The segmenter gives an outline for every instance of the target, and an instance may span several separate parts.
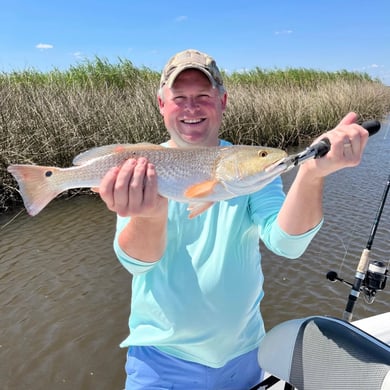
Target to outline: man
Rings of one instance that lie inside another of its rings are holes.
[[[258,244],[259,237],[268,248],[279,255],[291,258],[299,257],[321,226],[324,177],[341,168],[358,165],[368,138],[368,132],[355,123],[357,115],[350,113],[344,117],[336,128],[326,133],[332,145],[330,152],[323,158],[309,161],[301,166],[286,197],[279,177],[257,193],[217,203],[202,214],[190,221],[187,217],[187,205],[162,198],[158,193],[155,167],[144,158],[130,159],[121,167],[110,170],[100,184],[100,194],[109,209],[117,213],[117,231],[113,246],[119,260],[133,276],[131,312],[129,321],[130,335],[120,346],[128,347],[126,389],[249,389],[261,380],[262,372],[257,362],[257,348],[264,334],[264,325],[258,306],[263,296],[263,281]],[[170,137],[165,147],[212,146],[229,144],[219,139],[218,134],[228,97],[219,70],[214,60],[206,54],[192,49],[177,54],[169,60],[162,73],[158,98],[159,108]]]

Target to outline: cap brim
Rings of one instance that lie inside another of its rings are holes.
[[[188,65],[177,67],[179,68],[175,69],[169,77],[167,81],[164,85],[166,85],[170,88],[172,88],[174,82],[180,73],[188,69],[195,69],[200,71],[204,73],[208,78],[213,87],[216,87],[217,84],[215,80],[211,74],[208,70],[200,66],[197,66],[192,64],[188,64]]]

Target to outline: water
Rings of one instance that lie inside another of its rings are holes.
[[[112,248],[115,218],[97,197],[80,196],[69,200],[55,200],[38,216],[31,218],[24,213],[0,215],[0,388],[5,390],[78,389],[122,389],[124,384],[124,370],[125,352],[117,346],[127,336],[131,277],[116,261]],[[324,276],[332,268],[343,278],[352,281],[360,255],[366,244],[390,170],[390,137],[388,126],[370,140],[362,163],[358,168],[342,171],[327,178],[324,207],[325,211],[325,224],[305,253],[299,260],[289,260],[277,257],[262,248],[266,295],[261,305],[267,329],[284,320],[312,315],[329,315],[340,317],[344,309],[350,288],[340,283],[330,283]],[[372,248],[372,259],[389,261],[390,257],[390,200],[387,201]],[[379,293],[374,303],[370,305],[360,298],[354,309],[354,320],[389,310],[390,293],[388,289]],[[287,190],[295,174],[295,170],[284,176],[284,182]]]

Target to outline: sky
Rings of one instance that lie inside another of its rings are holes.
[[[192,48],[206,52],[215,58],[219,67],[227,72],[250,70],[258,67],[266,70],[294,68],[302,68],[327,71],[343,70],[366,73],[390,86],[390,0],[267,0],[197,1],[159,0],[0,0],[0,73],[32,69],[44,72],[56,69],[63,70],[98,57],[115,64],[121,59],[129,60],[137,67],[146,67],[160,72],[170,56],[181,50]]]

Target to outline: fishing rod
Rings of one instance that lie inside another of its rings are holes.
[[[328,138],[324,137],[319,141],[304,150],[303,152],[289,156],[283,159],[275,165],[271,167],[271,170],[280,174],[300,165],[310,159],[316,159],[324,156],[331,150],[331,144]],[[281,380],[274,375],[270,375],[260,383],[252,387],[250,390],[268,389],[272,387]],[[376,134],[380,129],[381,125],[379,121],[375,120],[370,120],[362,123],[361,126],[365,128],[369,133],[369,136]],[[386,195],[383,197],[379,215],[377,215],[375,227],[372,230],[368,244],[370,250],[376,231],[383,208],[389,187],[389,181],[388,183]],[[333,281],[339,280],[351,286],[354,286],[352,284],[338,277],[336,272],[332,271],[329,271],[327,277]],[[295,388],[292,385],[286,382],[284,386],[284,390],[292,390]],[[375,286],[376,290],[380,290],[381,285],[384,289],[384,282],[379,286]],[[357,289],[360,291],[361,281]],[[371,279],[376,280],[376,275]],[[374,291],[374,289],[370,287],[370,291]]]
[[[329,152],[331,148],[331,144],[328,138],[326,136],[314,144],[308,147],[303,151],[299,153],[292,155],[286,157],[279,161],[275,164],[265,169],[265,171],[269,173],[269,177],[273,176],[277,176],[286,172],[302,164],[308,160],[312,159],[316,159],[320,158],[324,156]],[[375,120],[369,120],[362,123],[361,126],[367,130],[370,136],[376,134],[380,129],[381,125],[379,121]]]
[[[340,281],[352,287],[351,288],[344,313],[342,318],[351,323],[353,308],[359,296],[362,291],[368,303],[372,303],[376,296],[377,291],[383,290],[385,288],[388,272],[386,264],[381,261],[370,261],[370,254],[372,246],[380,220],[390,187],[390,175],[389,175],[371,230],[369,236],[366,246],[363,250],[356,270],[354,284],[339,278],[335,271],[329,271],[326,276],[330,281]]]

